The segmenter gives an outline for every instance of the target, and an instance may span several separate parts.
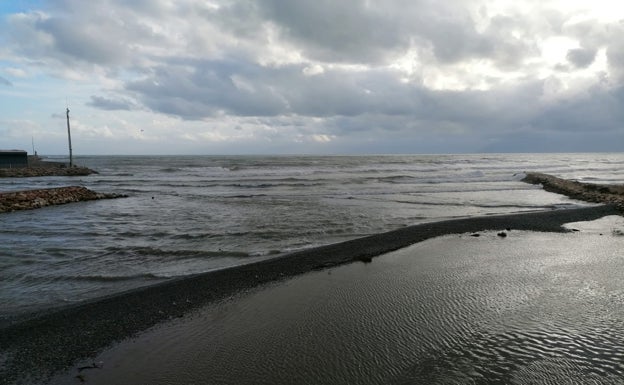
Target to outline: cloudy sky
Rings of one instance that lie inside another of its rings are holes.
[[[313,154],[620,151],[624,150],[624,2],[596,0],[452,0],[340,0],[0,0],[0,149],[32,149],[32,138],[40,154],[64,154],[67,147],[65,108],[69,104],[74,154]]]

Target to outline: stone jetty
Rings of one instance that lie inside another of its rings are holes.
[[[75,166],[69,167],[67,163],[44,160],[40,157],[35,155],[28,156],[28,163],[26,167],[0,168],[0,178],[33,177],[56,176],[85,176],[98,173],[95,171],[86,167],[77,167]]]
[[[34,209],[53,205],[57,205],[75,202],[126,197],[127,195],[110,193],[98,193],[81,186],[70,186],[64,187],[44,189],[40,189],[12,192],[0,192],[0,213],[22,210]]]
[[[46,166],[42,167],[34,167],[12,168],[0,168],[0,177],[31,177],[54,176],[84,176],[96,173],[98,172],[85,167],[53,167]]]
[[[562,194],[574,199],[597,203],[614,204],[620,211],[624,212],[624,185],[606,185],[587,183],[559,178],[548,174],[540,173],[527,173],[522,181],[532,184],[541,184],[546,191]]]

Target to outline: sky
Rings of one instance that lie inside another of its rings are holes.
[[[340,0],[0,0],[0,149],[33,149],[44,155],[65,154],[68,148],[65,109],[69,107],[74,155],[155,154],[391,154],[515,152],[621,152],[624,148],[624,2],[597,0],[453,0]]]

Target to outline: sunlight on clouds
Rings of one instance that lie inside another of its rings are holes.
[[[334,135],[320,134],[316,134],[311,136],[314,141],[316,142],[323,143],[327,143],[332,141],[335,137]]]
[[[321,65],[317,64],[312,64],[305,67],[304,67],[302,71],[305,76],[313,76],[325,73],[324,69]]]
[[[583,104],[617,100],[624,76],[623,3],[603,0],[469,0],[457,2],[407,1],[332,3],[229,0],[161,0],[130,2],[51,1],[45,10],[7,15],[0,27],[2,39],[0,76],[11,82],[11,87],[0,87],[0,95],[11,102],[0,107],[5,119],[21,118],[37,120],[35,128],[22,123],[25,132],[36,131],[43,141],[65,144],[64,116],[49,124],[51,113],[62,115],[67,95],[77,138],[84,137],[97,152],[101,141],[133,152],[134,144],[146,151],[176,152],[248,148],[254,149],[353,148],[372,132],[378,141],[391,140],[402,145],[406,138],[419,142],[422,133],[473,135],[475,143],[512,127],[558,127]],[[617,111],[607,118],[599,117],[599,124],[610,119],[614,126],[622,123]],[[9,134],[20,135],[13,127]],[[580,119],[571,119],[566,127]]]
[[[399,71],[404,74],[402,81],[406,83],[412,80],[416,80],[420,77],[421,68],[423,64],[419,61],[417,50],[411,48],[402,55],[396,58],[389,66],[389,68],[395,70]]]
[[[260,36],[264,36],[265,43],[257,53],[257,61],[260,65],[270,67],[277,67],[292,64],[298,64],[306,61],[301,52],[297,47],[283,41],[280,35],[279,28],[271,22],[266,22],[262,24],[261,29],[258,33]]]
[[[551,70],[552,66],[566,61],[566,56],[570,49],[579,48],[579,43],[577,40],[563,36],[552,36],[542,41],[540,45],[542,58],[549,67],[545,67],[540,75],[543,76],[547,76]]]
[[[519,71],[503,71],[497,68],[491,61],[485,60],[472,60],[450,66],[431,66],[423,69],[423,84],[428,88],[434,90],[449,90],[456,91],[475,90],[486,91],[502,85],[519,81],[526,77],[526,73]]]
[[[549,2],[556,8],[574,10],[584,18],[591,19],[596,19],[603,22],[617,22],[624,18],[624,5],[621,1],[605,0],[558,0]]]
[[[20,78],[24,78],[28,77],[28,74],[24,69],[11,67],[8,67],[3,69],[3,71],[10,75],[14,77]]]
[[[206,140],[212,142],[221,142],[226,141],[230,139],[231,138],[217,131],[206,131],[208,132],[204,132],[197,134],[198,137],[204,140]]]
[[[249,81],[243,77],[239,75],[231,75],[230,79],[234,85],[238,90],[244,91],[250,93],[255,93],[256,91],[255,87],[254,87],[252,82]]]
[[[564,99],[573,97],[580,94],[585,93],[592,89],[599,87],[608,87],[607,62],[606,53],[606,49],[600,49],[592,65],[585,69],[573,71],[564,71],[556,72],[544,79],[544,83],[543,92],[540,99],[546,103],[552,104]]]
[[[118,137],[118,136],[113,133],[113,129],[107,124],[100,126],[95,126],[84,124],[79,120],[73,119],[71,122],[71,128],[73,135],[71,136],[86,138],[104,138],[108,139]]]
[[[224,130],[212,127],[210,131],[204,131],[197,134],[193,136],[196,140],[214,142],[225,142],[229,141],[231,142],[241,140],[247,140],[252,139],[253,136],[245,133],[228,133],[227,130]]]

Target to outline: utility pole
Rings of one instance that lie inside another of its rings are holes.
[[[69,146],[69,166],[70,168],[73,167],[72,149],[71,138],[70,128],[69,117],[69,112],[70,112],[69,108],[66,109],[67,123],[68,138]]]

